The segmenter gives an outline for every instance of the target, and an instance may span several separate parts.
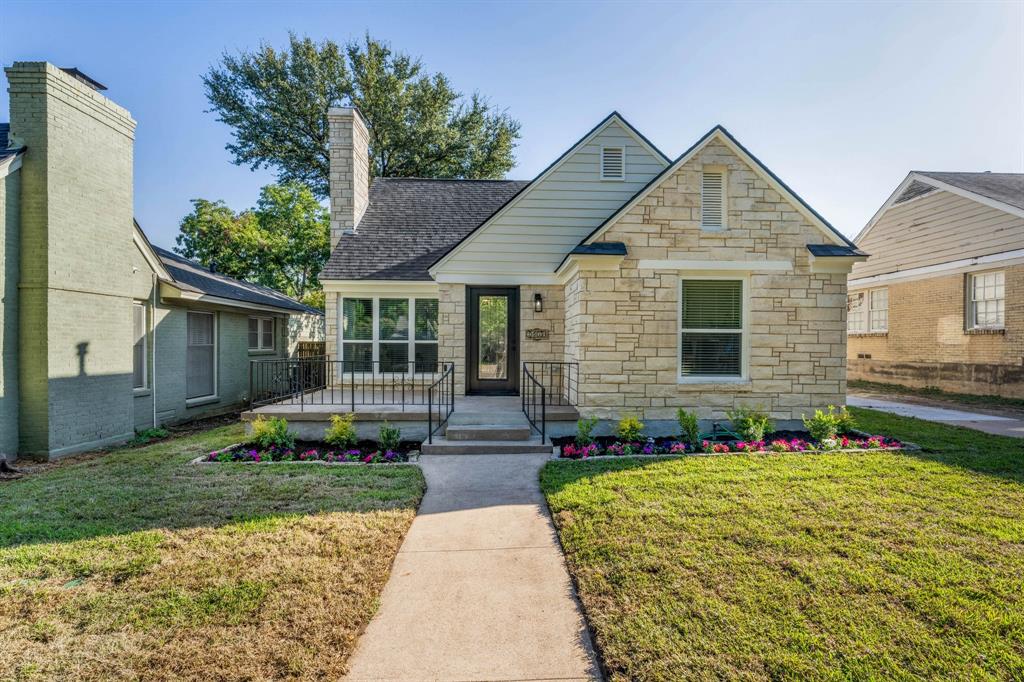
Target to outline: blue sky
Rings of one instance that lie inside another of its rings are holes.
[[[261,41],[283,46],[288,30],[342,42],[367,32],[421,58],[428,70],[445,72],[463,92],[478,90],[523,123],[513,178],[531,178],[611,110],[616,109],[673,158],[715,124],[720,122],[839,229],[853,237],[910,169],[1024,172],[1024,2],[847,3],[489,3],[58,2],[5,0],[0,18],[0,61],[47,60],[62,66],[76,66],[110,88],[106,94],[130,110],[137,120],[135,205],[138,218],[156,244],[170,246],[192,198],[224,199],[237,210],[254,204],[260,187],[274,180],[274,173],[235,166],[224,148],[230,132],[209,113],[199,78],[223,53],[253,48]],[[7,120],[7,87],[0,94],[0,119]]]

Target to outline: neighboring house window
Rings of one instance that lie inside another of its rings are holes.
[[[703,170],[702,175],[701,216],[701,227],[708,229],[723,229],[725,222],[725,172],[713,170]]]
[[[865,329],[865,324],[866,320],[865,315],[866,305],[865,307],[866,295],[864,292],[855,292],[848,295],[848,332],[853,333],[863,332]]]
[[[625,147],[601,147],[601,180],[625,180]]]
[[[864,291],[855,292],[848,295],[848,333],[888,332],[888,311],[889,305],[887,288],[883,287]]]
[[[744,347],[745,343],[744,308],[745,284],[743,280],[707,279],[682,279],[680,287],[680,379],[686,381],[702,379],[739,378],[744,376]]]
[[[250,317],[248,320],[248,347],[250,351],[266,351],[274,349],[274,319],[269,317]]]
[[[146,326],[147,316],[145,304],[133,303],[133,389],[147,389],[147,331]]]
[[[872,289],[869,293],[869,331],[874,332],[884,332],[888,330],[888,311],[889,305],[887,288]]]
[[[1003,271],[969,274],[969,290],[970,294],[969,303],[969,327],[973,329],[1003,329],[1005,324],[1005,275]]]
[[[186,399],[194,399],[212,397],[216,395],[216,323],[214,313],[188,312],[187,317],[186,391]]]
[[[438,300],[423,298],[361,298],[342,298],[342,341],[341,346],[344,371],[406,373],[413,367],[416,373],[436,372],[438,356],[437,328],[438,322]]]

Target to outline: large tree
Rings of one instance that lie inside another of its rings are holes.
[[[176,242],[175,251],[229,276],[268,286],[315,306],[322,307],[323,299],[318,276],[329,255],[329,218],[327,210],[318,202],[309,188],[298,181],[263,187],[257,207],[236,213],[222,201],[212,202],[205,199],[194,199],[192,212],[183,219]]]
[[[420,59],[392,50],[390,46],[367,35],[362,42],[349,42],[343,47],[330,40],[320,43],[291,34],[288,49],[279,51],[265,44],[253,53],[227,54],[202,78],[213,112],[233,129],[233,141],[226,145],[238,165],[276,168],[280,182],[296,180],[308,184],[319,198],[328,197],[328,109],[333,106],[356,105],[366,120],[370,135],[371,174],[378,176],[473,178],[501,178],[514,164],[513,151],[521,125],[476,93],[464,98],[442,73],[426,74]]]

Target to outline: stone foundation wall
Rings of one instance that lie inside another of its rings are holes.
[[[697,411],[701,418],[721,418],[727,410],[741,404],[760,406],[780,420],[795,419],[818,408],[846,402],[846,274],[811,273],[807,243],[826,243],[829,239],[724,145],[713,142],[654,190],[601,236],[603,241],[625,241],[629,253],[618,271],[581,270],[566,286],[566,355],[581,361],[580,412],[608,418],[637,413],[648,419],[672,419],[678,406]],[[759,270],[753,262],[748,272],[716,273],[748,279],[749,337],[748,380],[740,383],[679,383],[679,278],[706,275],[710,271],[640,268],[640,259],[704,261],[790,261],[794,269],[786,272]],[[726,228],[712,231],[700,227],[701,172],[704,165],[726,170],[728,218]]]

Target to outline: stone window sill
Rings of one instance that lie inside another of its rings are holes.
[[[1005,335],[1006,331],[1005,328],[977,328],[975,329],[966,329],[964,332],[965,335]]]
[[[209,396],[190,399],[186,400],[186,408],[191,408],[219,402],[220,398],[216,396]]]
[[[887,331],[878,331],[874,332],[848,332],[848,337],[887,337],[888,333]]]
[[[680,391],[714,391],[718,390],[743,392],[752,390],[752,382],[748,379],[726,380],[702,380],[694,381],[681,379],[677,381],[677,386]]]
[[[145,397],[151,395],[151,390],[148,388],[133,388],[133,397]]]

